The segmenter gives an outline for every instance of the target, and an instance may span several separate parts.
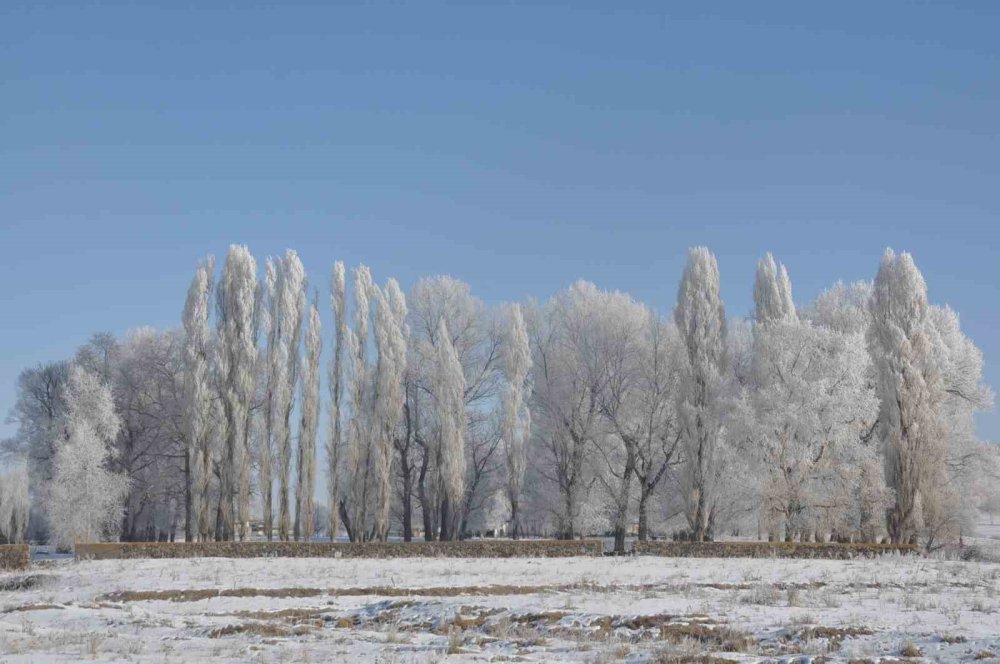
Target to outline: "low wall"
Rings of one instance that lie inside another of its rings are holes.
[[[855,543],[749,542],[680,542],[658,541],[635,542],[635,553],[641,555],[650,555],[676,557],[761,557],[842,559],[868,558],[890,553],[915,553],[919,548],[915,545],[902,545]]]
[[[598,540],[557,541],[553,540],[475,540],[452,542],[375,543],[238,542],[150,543],[77,543],[74,550],[78,559],[186,558],[201,557],[249,558],[264,557],[384,558],[431,557],[467,557],[490,558],[600,556],[604,545]]]
[[[26,544],[6,544],[0,546],[0,570],[14,570],[27,568],[30,564],[30,557],[29,546]]]

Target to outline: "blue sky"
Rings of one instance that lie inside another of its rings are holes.
[[[1000,268],[995,258],[1000,242],[1000,3],[717,3],[668,8],[668,3],[212,3],[58,3],[5,1],[0,11],[0,412],[12,405],[16,375],[26,365],[66,356],[95,331],[176,325],[197,258],[246,242],[259,257],[296,247],[314,282],[324,287],[333,260],[369,263],[378,279],[396,275],[405,288],[423,274],[448,273],[465,280],[487,302],[547,296],[580,276],[630,293],[665,312],[671,308],[687,246],[706,243],[718,255],[729,314],[749,313],[754,263],[768,249],[788,265],[800,304],[837,280],[871,279],[884,246],[912,251],[928,282],[932,301],[958,309],[966,332],[985,350],[988,381],[1000,387]],[[979,421],[982,436],[1000,441],[1000,415],[988,414]]]

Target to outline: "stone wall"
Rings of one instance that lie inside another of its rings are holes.
[[[598,556],[603,553],[603,543],[598,540],[557,541],[553,540],[476,540],[454,542],[378,543],[238,542],[158,543],[79,543],[74,547],[78,559],[180,558],[207,557],[245,558],[270,557],[388,558],[417,557],[469,557],[488,558]]]
[[[28,567],[30,563],[30,554],[28,544],[6,544],[0,546],[0,570],[9,570],[24,569]]]
[[[649,555],[679,557],[766,557],[843,559],[873,557],[888,553],[915,553],[919,548],[915,545],[899,545],[854,543],[850,544],[826,543],[770,542],[696,542],[649,541],[635,543],[635,552],[640,555]]]

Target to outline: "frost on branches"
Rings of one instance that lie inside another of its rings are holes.
[[[719,411],[727,367],[725,310],[720,293],[719,271],[715,257],[704,246],[690,249],[678,292],[674,318],[687,352],[688,364],[682,380],[680,414],[683,440],[686,452],[686,462],[682,476],[682,491],[686,506],[686,514],[693,539],[699,541],[712,538],[715,530],[719,484],[722,478],[723,441],[722,436],[722,415]]]
[[[0,473],[0,543],[16,544],[24,542],[27,529],[30,510],[29,483],[27,468],[25,464],[18,464],[16,468]]]
[[[446,323],[442,317],[439,322],[435,345],[435,363],[433,392],[436,404],[436,413],[440,429],[440,436],[437,453],[437,465],[439,469],[439,479],[444,502],[442,513],[441,540],[458,539],[457,530],[464,489],[465,469],[464,439],[465,425],[465,412],[464,391],[466,386],[462,368]]]
[[[504,439],[508,478],[507,493],[511,511],[511,536],[516,540],[520,534],[518,514],[526,461],[526,445],[531,426],[530,410],[525,397],[530,393],[529,374],[531,367],[531,357],[527,331],[520,306],[515,304],[508,307],[508,317],[503,359],[504,384],[501,390],[501,402],[502,434]]]
[[[330,279],[331,342],[324,361],[319,293],[308,306],[306,270],[294,250],[259,265],[246,247],[232,245],[217,277],[211,257],[197,265],[178,330],[136,328],[121,339],[98,333],[72,357],[23,370],[9,417],[17,434],[0,442],[0,452],[18,468],[0,483],[0,538],[59,542],[117,536],[123,540],[313,538],[315,528],[356,541],[454,539],[480,535],[565,537],[609,534],[622,552],[629,536],[710,539],[733,536],[791,540],[918,541],[931,549],[970,533],[978,508],[994,510],[996,454],[976,437],[974,413],[991,408],[994,395],[983,382],[983,354],[962,331],[956,311],[928,303],[924,281],[910,255],[886,252],[873,282],[837,283],[811,302],[795,304],[788,270],[768,254],[757,263],[751,315],[726,319],[716,258],[704,247],[690,249],[672,310],[667,316],[628,295],[579,280],[546,300],[491,307],[474,296],[468,284],[447,275],[419,278],[406,295],[393,278],[377,286],[367,266],[358,266],[349,284],[343,263],[334,263]],[[317,478],[318,437],[323,436],[327,462]],[[320,392],[324,367],[328,391]]]
[[[59,441],[54,463],[53,483],[49,496],[48,510],[52,543],[61,548],[69,548],[76,542],[95,542],[116,535],[123,512],[123,502],[130,482],[125,475],[109,471],[112,444],[121,426],[121,420],[115,412],[110,390],[93,375],[78,367],[73,367],[66,390],[67,411],[64,423],[65,436]]]
[[[845,522],[846,506],[859,489],[857,471],[870,465],[872,454],[862,443],[862,437],[875,418],[877,403],[867,375],[868,359],[861,332],[840,332],[807,320],[800,320],[792,302],[790,281],[783,265],[778,270],[770,254],[760,261],[754,292],[756,305],[753,333],[753,353],[751,381],[746,392],[749,410],[745,432],[749,455],[759,465],[757,495],[760,506],[760,526],[770,539],[777,539],[783,530],[785,539],[811,539],[815,533],[833,537],[854,527],[870,530],[871,524]]]

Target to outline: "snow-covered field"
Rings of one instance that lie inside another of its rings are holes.
[[[1000,653],[1000,565],[889,556],[881,559],[853,561],[653,558],[332,560],[328,559],[212,559],[36,563],[30,571],[0,575],[0,662],[132,661],[155,662],[356,662],[517,661],[646,662],[719,661],[694,657],[707,654],[738,661],[825,655],[833,661],[917,654],[938,661],[985,659]]]

